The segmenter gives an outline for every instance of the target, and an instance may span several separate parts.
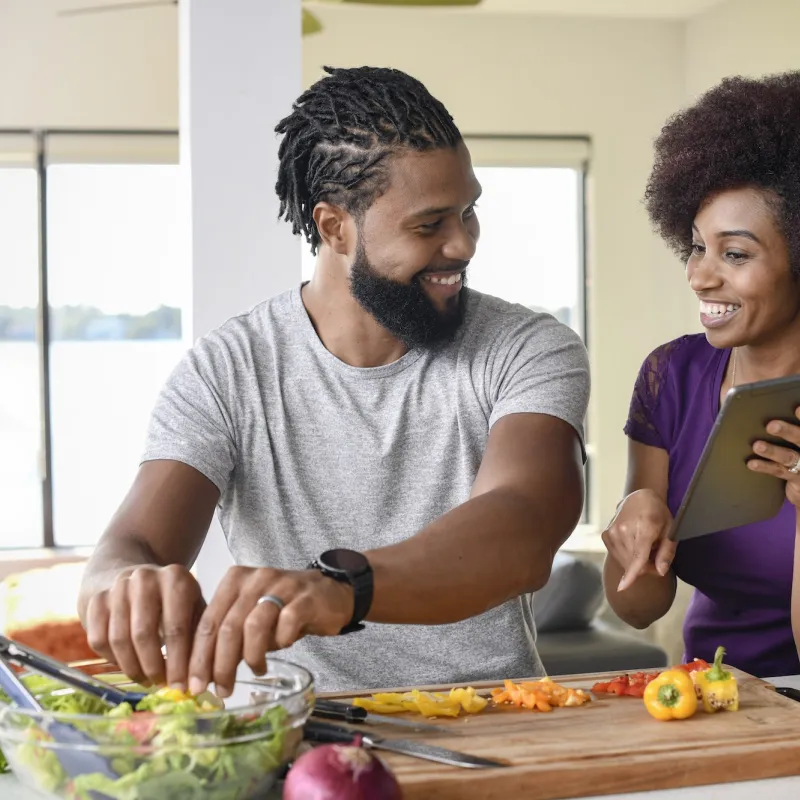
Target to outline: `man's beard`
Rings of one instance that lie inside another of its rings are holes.
[[[439,311],[420,285],[420,279],[415,277],[409,285],[381,276],[368,260],[362,243],[359,244],[351,270],[350,283],[352,296],[387,330],[410,349],[450,341],[464,320],[466,299],[466,272],[461,273],[462,290],[450,299],[446,311]],[[466,262],[461,262],[450,269],[466,269]]]

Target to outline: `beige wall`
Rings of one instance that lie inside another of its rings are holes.
[[[686,27],[686,89],[688,98],[693,98],[716,83],[726,75],[742,74],[753,76],[800,68],[800,0],[728,0],[728,2],[693,19]]]
[[[323,64],[349,65],[366,64],[390,65],[410,71],[444,101],[464,133],[589,134],[593,142],[590,197],[590,338],[593,360],[593,405],[589,424],[596,449],[595,521],[606,521],[619,499],[625,468],[625,442],[622,431],[635,372],[650,348],[682,332],[688,323],[685,288],[681,268],[652,234],[640,201],[651,162],[651,142],[665,119],[683,100],[683,28],[680,23],[587,20],[481,15],[428,11],[425,26],[419,24],[420,15],[382,9],[352,8],[326,9],[316,6],[327,28],[321,34],[305,39],[304,82],[318,78]]]
[[[68,18],[56,16],[56,9],[90,4],[53,2],[46,0],[0,0],[0,127],[48,126],[55,127],[176,128],[178,124],[177,14],[173,8],[160,8]]]

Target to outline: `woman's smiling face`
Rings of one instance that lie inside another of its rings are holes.
[[[781,337],[800,314],[800,282],[792,272],[786,239],[779,228],[773,207],[778,200],[753,187],[742,187],[723,191],[708,198],[696,215],[693,227],[693,249],[686,266],[688,282],[700,301],[700,317],[708,340],[714,347],[761,346]]]

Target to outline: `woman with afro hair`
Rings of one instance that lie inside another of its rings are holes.
[[[604,571],[607,598],[615,612],[630,625],[643,629],[668,612],[674,602],[677,577],[695,588],[684,623],[685,657],[711,660],[718,644],[727,647],[727,663],[760,677],[800,673],[800,547],[795,565],[796,540],[800,537],[800,459],[793,449],[756,441],[751,468],[786,480],[786,502],[776,518],[681,542],[677,546],[665,538],[726,394],[732,386],[800,373],[800,71],[760,79],[728,78],[667,122],[655,144],[655,161],[645,195],[647,210],[657,231],[685,262],[688,283],[698,300],[704,334],[687,335],[657,348],[644,362],[636,381],[625,431],[630,442],[625,496],[603,538],[608,551]],[[800,425],[771,423],[766,430],[777,438],[800,446]]]

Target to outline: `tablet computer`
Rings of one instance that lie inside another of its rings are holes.
[[[798,423],[795,411],[800,405],[800,374],[738,386],[728,392],[704,448],[673,524],[669,538],[679,541],[772,518],[778,514],[785,500],[785,480],[751,471],[746,462],[757,457],[752,450],[753,443],[759,439],[797,450],[796,446],[766,433],[765,425],[775,419]]]

